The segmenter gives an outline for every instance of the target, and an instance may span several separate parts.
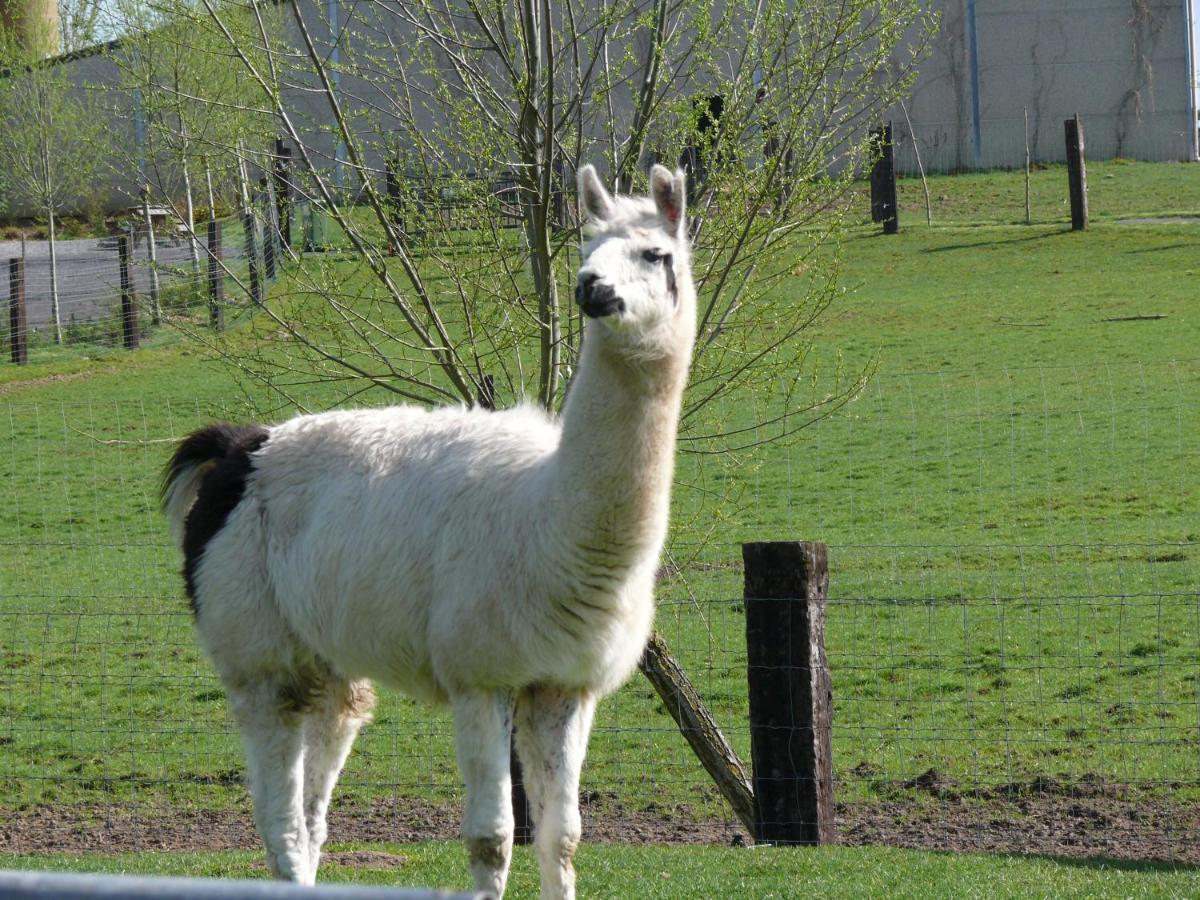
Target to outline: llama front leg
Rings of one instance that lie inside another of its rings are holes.
[[[313,883],[309,862],[309,844],[303,809],[303,767],[302,724],[300,715],[281,708],[278,686],[264,684],[253,688],[230,693],[231,706],[238,723],[247,757],[248,777],[257,828],[266,846],[268,867],[275,878],[307,884]]]
[[[591,695],[547,686],[537,686],[520,693],[516,708],[516,742],[530,796],[534,805],[535,827],[534,843],[541,875],[541,897],[545,900],[572,900],[575,896],[575,877],[573,858],[581,836],[581,824],[578,801],[580,776],[595,708],[595,700]]]
[[[375,696],[368,681],[348,682],[338,681],[330,684],[311,710],[305,715],[303,732],[304,752],[304,814],[308,843],[309,883],[315,883],[320,859],[320,852],[327,835],[327,813],[332,793],[358,731],[370,718]]]
[[[497,898],[503,898],[511,855],[514,825],[511,803],[510,748],[513,702],[510,693],[502,691],[479,691],[459,694],[452,698],[457,759],[466,786],[466,807],[462,829],[477,890],[491,893]]]

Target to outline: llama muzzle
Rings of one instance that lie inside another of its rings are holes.
[[[581,275],[576,288],[576,301],[586,316],[595,319],[625,312],[626,305],[610,285],[604,284],[597,275],[593,274]]]

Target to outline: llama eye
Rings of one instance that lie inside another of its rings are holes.
[[[649,249],[642,252],[642,258],[649,263],[659,263],[668,262],[671,258],[671,254],[654,249]]]

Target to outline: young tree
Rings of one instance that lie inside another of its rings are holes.
[[[683,450],[721,453],[788,437],[813,418],[805,409],[846,400],[860,385],[858,372],[817,393],[808,377],[810,326],[837,293],[835,246],[871,121],[904,93],[931,28],[915,0],[610,0],[606,2],[530,0],[365,2],[352,8],[301,0],[278,6],[255,0],[246,6],[201,0],[187,12],[212,22],[294,152],[306,200],[340,229],[353,253],[334,264],[316,256],[295,260],[293,298],[267,309],[262,351],[235,363],[288,398],[315,379],[344,386],[344,397],[375,389],[423,403],[479,402],[495,383],[499,397],[529,398],[551,409],[563,400],[582,335],[572,296],[578,224],[570,197],[575,171],[583,162],[598,162],[614,188],[634,187],[653,160],[688,167],[701,320],[680,442]],[[739,395],[737,425],[727,425],[723,400]],[[283,29],[267,18],[281,7]],[[237,17],[249,10],[252,35]]]
[[[110,35],[111,28],[105,3],[101,0],[59,0],[58,5],[59,17],[60,51],[65,54],[71,53],[93,47],[102,42]]]
[[[49,234],[51,315],[55,341],[60,344],[63,338],[58,286],[56,232],[60,213],[75,208],[96,192],[97,178],[107,159],[109,129],[105,118],[86,90],[73,84],[67,67],[52,61],[44,62],[24,49],[12,34],[0,34],[0,55],[8,74],[0,80],[0,168],[7,172],[9,205],[25,203],[39,211],[46,219]]]
[[[207,185],[214,178],[219,188],[235,184],[242,147],[264,146],[271,118],[261,108],[261,98],[254,84],[247,80],[232,49],[207,16],[198,16],[186,0],[149,4],[128,0],[118,6],[124,38],[113,56],[122,73],[121,86],[144,123],[145,144],[141,149],[148,179],[163,199],[181,198],[180,216],[187,230],[194,274],[200,273],[200,247],[195,233],[197,196],[208,198]],[[246,16],[230,9],[225,17],[238,34],[245,34]]]
[[[552,407],[560,402],[578,353],[580,329],[571,303],[577,223],[564,199],[582,162],[604,163],[611,185],[628,190],[654,160],[689,167],[701,322],[683,425],[682,447],[722,452],[788,436],[811,418],[801,415],[808,327],[836,293],[836,266],[823,249],[837,242],[845,199],[873,117],[903,94],[928,29],[916,0],[735,0],[725,3],[667,0],[439,2],[360,3],[348,22],[325,19],[322,4],[287,3],[288,41],[262,30],[253,42],[230,25],[230,9],[218,0],[200,0],[295,148],[311,201],[338,225],[354,249],[355,266],[301,260],[295,277],[308,289],[303,301],[273,312],[271,333],[287,343],[244,363],[282,393],[313,378],[346,379],[349,394],[371,386],[424,402],[477,402],[492,374],[506,393]],[[734,427],[724,425],[714,410],[737,390],[757,407]],[[352,176],[353,192],[336,190],[338,168]],[[856,385],[852,378],[828,399],[844,398]],[[392,196],[383,191],[384,169],[390,165]]]

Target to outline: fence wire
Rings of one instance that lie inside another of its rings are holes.
[[[210,258],[206,223],[198,223],[194,241],[180,226],[156,225],[152,260],[149,232],[138,222],[130,222],[131,229],[99,238],[56,240],[54,249],[59,315],[63,330],[63,344],[122,345],[121,267],[119,246],[122,235],[130,235],[129,279],[140,336],[149,336],[162,316],[168,320],[185,318],[207,309]],[[8,352],[12,339],[11,307],[16,286],[10,273],[12,260],[23,261],[25,315],[30,361],[48,357],[46,352],[54,342],[50,245],[48,240],[0,240],[0,350]],[[260,273],[263,269],[264,240],[269,233],[268,209],[263,201],[255,205],[252,231],[247,231],[242,214],[217,219],[220,245],[218,269],[228,282],[223,303],[236,308],[248,302],[250,260],[253,255]]]
[[[779,451],[754,474],[735,525],[702,546],[677,533],[660,578],[658,625],[740,756],[749,762],[742,574],[737,539],[817,538],[829,542],[831,578],[826,639],[834,693],[833,753],[840,839],[960,848],[1118,853],[1194,861],[1200,804],[1200,549],[1194,514],[1199,359],[1138,363],[879,376],[858,401],[807,430],[800,445]],[[245,408],[189,402],[96,399],[90,402],[0,403],[0,735],[0,849],[202,848],[253,844],[241,753],[220,686],[197,649],[173,551],[156,510],[158,474],[173,439],[215,418],[246,419]],[[648,683],[636,678],[600,708],[583,783],[584,828],[592,839],[730,841],[742,829],[707,778]],[[376,719],[360,738],[338,791],[332,831],[337,839],[420,839],[455,836],[461,799],[449,715],[385,694]],[[684,461],[680,491],[693,482]]]

